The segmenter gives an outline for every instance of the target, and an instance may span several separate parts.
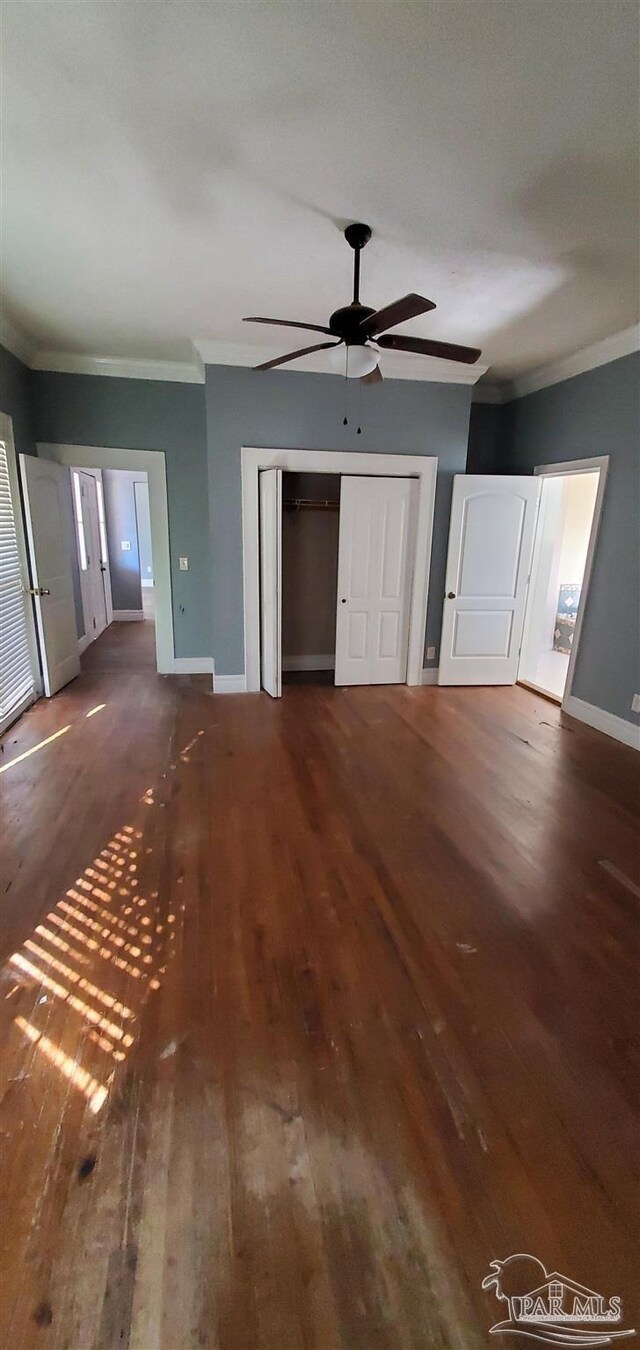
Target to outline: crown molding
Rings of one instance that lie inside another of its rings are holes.
[[[640,350],[640,323],[602,340],[572,355],[517,377],[511,384],[510,399],[519,398],[621,358]]]
[[[110,377],[173,382],[204,383],[204,371],[200,362],[182,362],[104,357],[84,354],[49,351],[39,351],[35,355],[30,363],[35,370],[65,373],[98,375]]]
[[[456,362],[441,360],[435,358],[413,357],[407,354],[385,351],[381,355],[381,367],[386,378],[417,380],[440,383],[452,383],[460,385],[474,385],[489,370],[486,365],[463,366]],[[228,365],[252,368],[275,355],[272,348],[251,344],[193,339],[193,346],[204,365]],[[278,373],[319,373],[336,377],[336,373],[329,368],[325,351],[301,359],[293,366]]]
[[[34,344],[24,331],[7,317],[0,309],[0,344],[13,355],[29,367],[32,363],[35,352]]]
[[[175,361],[116,358],[70,352],[38,351],[28,335],[0,312],[0,344],[26,365],[35,370],[170,382],[205,383],[205,365],[256,366],[272,355],[272,349],[257,345],[206,340],[192,340],[192,361]],[[502,404],[556,384],[640,350],[640,325],[635,325],[571,355],[520,375],[511,381],[478,383],[490,368],[484,365],[462,366],[457,363],[385,351],[382,355],[382,368],[387,378],[473,386],[473,403]],[[303,359],[282,373],[309,372],[331,374],[323,352]]]

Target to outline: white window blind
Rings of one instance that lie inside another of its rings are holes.
[[[27,599],[25,595],[8,467],[6,445],[0,440],[0,732],[4,730],[35,695],[35,684],[27,622],[26,607]]]

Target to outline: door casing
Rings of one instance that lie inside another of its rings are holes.
[[[241,447],[245,670],[231,675],[223,675],[220,690],[231,692],[257,692],[260,688],[260,579],[259,556],[259,473],[261,469],[280,468],[288,471],[411,478],[417,479],[416,545],[414,551],[409,628],[409,639],[406,684],[421,685],[422,677],[437,468],[437,457],[413,455]],[[219,687],[216,673],[214,687]]]

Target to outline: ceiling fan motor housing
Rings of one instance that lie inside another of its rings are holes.
[[[363,305],[358,302],[352,302],[350,305],[340,308],[333,313],[329,320],[329,328],[331,333],[342,339],[347,345],[364,345],[365,341],[361,326],[364,319],[375,313],[374,309]]]

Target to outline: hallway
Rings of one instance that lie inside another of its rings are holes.
[[[291,686],[280,703],[261,695],[214,697],[207,677],[164,678],[145,667],[146,624],[116,624],[84,655],[83,674],[53,700],[40,702],[6,737],[2,768],[3,921],[0,1008],[4,1238],[0,1287],[0,1344],[8,1350],[51,1349],[392,1350],[483,1350],[501,1307],[480,1286],[492,1260],[523,1250],[624,1304],[624,1326],[635,1324],[634,1008],[637,760],[632,751],[569,720],[526,689],[353,688]]]
[[[116,673],[156,671],[155,627],[152,611],[147,610],[144,620],[137,622],[123,622],[113,621],[96,640],[87,647],[81,657],[81,666],[83,674],[106,672]]]

